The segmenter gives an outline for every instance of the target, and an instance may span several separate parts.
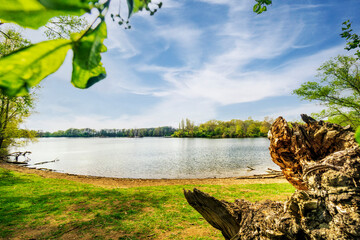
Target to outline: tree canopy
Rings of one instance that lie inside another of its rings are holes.
[[[46,29],[44,33],[48,39],[70,39],[71,35],[74,33],[79,33],[84,30],[85,30],[88,24],[85,18],[74,16],[60,16],[52,19],[48,22],[45,26]]]
[[[360,126],[360,81],[359,64],[355,58],[348,56],[339,56],[326,62],[318,69],[319,73],[316,80],[307,82],[301,85],[301,87],[293,91],[303,100],[316,101],[325,106],[328,109],[322,111],[317,117],[327,118],[332,122],[342,125],[350,125],[355,128]]]
[[[179,129],[171,136],[176,137],[190,137],[213,138],[233,138],[256,137],[266,137],[271,125],[273,120],[269,118],[266,118],[262,121],[257,121],[250,118],[247,120],[242,120],[234,119],[229,121],[211,120],[201,124],[197,127],[190,119],[182,120],[179,125]]]
[[[359,52],[360,44],[360,36],[357,34],[352,32],[351,22],[348,20],[344,22],[343,21],[343,26],[342,31],[343,31],[340,35],[341,37],[346,39],[347,41],[347,43],[345,49],[349,51],[355,49],[356,49],[356,53],[355,54],[359,60],[360,56],[360,50]],[[360,144],[360,125],[357,129],[355,136],[356,141]]]
[[[104,129],[98,130],[87,128],[79,129],[71,128],[64,131],[60,130],[54,132],[50,132],[38,131],[37,134],[38,137],[161,137],[170,136],[174,133],[176,129],[168,126],[152,128],[126,129]]]
[[[6,156],[8,152],[8,147],[15,145],[15,138],[21,138],[30,139],[35,136],[33,131],[19,129],[19,126],[24,120],[27,117],[31,114],[31,110],[34,108],[35,94],[33,93],[24,95],[20,97],[9,96],[5,95],[1,89],[0,92],[0,157]],[[17,50],[26,47],[31,43],[26,39],[25,39],[17,32],[13,30],[8,30],[2,33],[5,37],[0,38],[0,58],[9,54]]]

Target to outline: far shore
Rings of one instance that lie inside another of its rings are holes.
[[[248,184],[258,184],[281,183],[285,183],[288,181],[282,176],[278,176],[269,174],[249,176],[241,177],[243,176],[227,178],[207,178],[203,179],[199,178],[189,179],[140,179],[120,178],[102,177],[61,173],[55,172],[48,170],[42,170],[30,168],[24,166],[20,166],[8,163],[0,163],[0,168],[2,168],[28,174],[35,174],[45,178],[49,178],[64,179],[93,185],[106,188],[127,188],[136,187],[155,186],[178,185],[225,185]]]

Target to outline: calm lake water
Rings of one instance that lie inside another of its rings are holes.
[[[268,167],[275,169],[279,169],[271,160],[268,149],[269,140],[265,138],[227,139],[196,139],[162,138],[42,138],[37,142],[17,150],[28,150],[32,152],[29,163],[31,167],[36,163],[58,159],[56,162],[39,165],[35,167],[52,169],[59,172],[87,175],[126,178],[197,178],[220,177],[233,177],[265,173]],[[255,171],[248,171],[247,166],[254,167]]]

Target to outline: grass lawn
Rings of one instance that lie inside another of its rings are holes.
[[[289,184],[256,184],[223,186],[215,185],[196,185],[141,187],[121,189],[107,189],[60,179],[47,179],[34,175],[18,173],[0,168],[0,239],[223,239],[221,233],[212,227],[192,208],[188,205],[183,195],[183,189],[191,189],[195,187],[212,195],[217,198],[232,201],[237,198],[242,198],[252,201],[258,201],[268,199],[284,201],[294,192],[294,188]]]

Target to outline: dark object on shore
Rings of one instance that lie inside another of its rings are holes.
[[[255,170],[255,168],[248,166],[247,165],[248,170],[246,171],[251,171]]]
[[[218,200],[211,196],[196,189],[192,191],[184,191],[185,196],[190,205],[196,209],[212,226],[222,231],[225,239],[237,240],[252,239],[333,239],[360,239],[360,148],[354,139],[354,134],[348,126],[344,128],[335,124],[314,121],[307,119],[307,125],[293,124],[291,129],[283,118],[279,117],[273,124],[269,135],[270,141],[270,151],[273,161],[279,165],[286,179],[298,189],[285,204],[271,201],[260,203],[251,203],[244,200],[237,200],[233,203]]]
[[[8,163],[17,164],[27,164],[30,160],[31,159],[27,156],[26,155],[31,153],[30,151],[26,151],[24,152],[14,152],[8,155],[7,154],[7,158],[6,162]],[[20,159],[18,158],[22,158],[21,162]]]
[[[304,122],[309,124],[312,123],[316,122],[316,120],[309,116],[305,114],[302,114],[300,115],[302,119]]]
[[[269,168],[265,171],[269,174],[280,175],[282,176],[283,175],[281,170],[276,170]]]

